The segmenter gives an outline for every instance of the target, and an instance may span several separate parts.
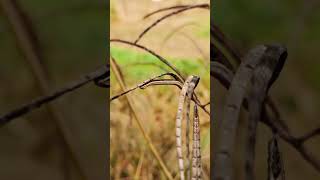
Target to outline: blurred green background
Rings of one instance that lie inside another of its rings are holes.
[[[91,179],[106,179],[107,160],[107,120],[108,114],[107,95],[106,90],[92,85],[88,85],[52,103],[60,117],[59,124],[45,106],[23,117],[16,119],[0,129],[0,179],[20,180],[66,179],[70,180]],[[102,0],[75,0],[65,1],[61,0],[51,1],[32,0],[24,1],[17,1],[20,8],[29,19],[29,24],[34,30],[39,41],[37,52],[41,55],[40,60],[49,77],[48,85],[51,91],[55,90],[106,63],[108,48],[108,29],[109,20],[108,1]],[[38,88],[38,82],[34,75],[31,64],[21,47],[21,42],[17,41],[16,34],[9,20],[6,8],[11,0],[2,0],[0,6],[0,114],[7,112],[45,93]],[[67,140],[68,147],[63,139]]]
[[[280,109],[283,118],[289,126],[294,135],[299,136],[315,128],[320,126],[319,115],[320,117],[320,61],[318,61],[320,40],[320,1],[312,0],[262,0],[258,1],[252,0],[240,0],[236,1],[228,0],[214,1],[213,9],[211,13],[214,21],[240,51],[244,54],[251,48],[259,44],[266,44],[274,42],[278,42],[284,44],[288,49],[288,56],[286,64],[279,78],[270,91]],[[320,178],[320,173],[301,158],[300,154],[295,151],[292,147],[281,141],[281,147],[283,154],[285,165],[286,178],[292,180],[308,179],[315,180]],[[258,128],[259,134],[257,145],[257,179],[265,179],[267,170],[267,158],[266,154],[267,142],[270,136],[270,132],[263,124]],[[243,165],[243,147],[246,123],[246,119],[242,117],[237,143],[237,157],[236,179],[243,179],[244,172]],[[221,119],[222,108],[225,98],[225,91],[215,82],[214,87],[216,87],[215,91],[217,119]],[[319,137],[307,142],[307,146],[320,158],[320,140]]]

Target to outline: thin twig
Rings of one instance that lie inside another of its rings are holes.
[[[20,107],[15,109],[16,110],[11,111],[0,117],[0,127],[4,126],[6,124],[12,120],[16,118],[20,117],[34,110],[39,108],[43,105],[51,102],[64,95],[77,89],[102,76],[107,72],[110,70],[105,66],[103,66],[95,71],[90,73],[86,75],[82,78],[76,81],[74,81],[65,86],[65,87],[58,90],[50,94],[40,98],[36,99],[31,102]]]
[[[138,37],[135,41],[134,44],[135,42],[135,44],[139,42],[144,35],[158,24],[162,21],[168,18],[181,13],[185,11],[187,11],[189,10],[198,8],[203,9],[210,9],[210,5],[208,4],[198,4],[200,5],[196,5],[188,6],[186,7],[170,13],[164,16],[157,20],[152,24],[145,29]]]

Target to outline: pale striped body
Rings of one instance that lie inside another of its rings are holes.
[[[193,140],[192,164],[192,180],[201,180],[201,161],[200,142],[200,123],[198,113],[197,105],[195,103],[194,109],[193,134]]]
[[[180,179],[183,180],[185,179],[184,169],[184,165],[182,149],[182,140],[181,136],[182,132],[181,126],[182,128],[183,110],[183,109],[186,97],[188,94],[187,107],[187,127],[188,125],[188,120],[189,114],[188,112],[190,108],[190,102],[193,92],[193,91],[197,84],[199,80],[199,77],[195,76],[189,76],[185,82],[182,88],[179,99],[177,115],[176,120],[176,141],[177,149],[178,165],[179,169]],[[189,146],[187,141],[187,153],[189,150]],[[186,131],[187,137],[188,135],[188,126]],[[187,140],[188,142],[188,137]]]

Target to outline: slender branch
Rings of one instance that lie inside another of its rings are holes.
[[[88,74],[76,81],[74,81],[62,88],[50,94],[43,97],[38,98],[29,103],[26,104],[7,113],[0,117],[0,127],[4,126],[6,124],[12,120],[14,119],[22,116],[33,111],[34,110],[39,108],[43,105],[51,102],[55,100],[64,95],[73,91],[106,74],[106,72],[110,72],[108,67],[104,66],[95,71]]]
[[[134,44],[135,42],[135,44],[139,42],[143,36],[158,24],[164,20],[168,18],[181,13],[185,11],[187,11],[189,10],[198,8],[203,9],[208,9],[208,10],[210,9],[210,5],[208,4],[200,4],[198,5],[188,6],[184,8],[178,10],[170,13],[164,16],[157,20],[152,24],[145,29],[138,37],[135,41]]]

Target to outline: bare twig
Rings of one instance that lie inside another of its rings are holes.
[[[134,44],[135,42],[135,44],[139,42],[144,35],[154,27],[162,21],[170,17],[192,9],[200,8],[201,9],[208,9],[208,10],[210,9],[210,5],[208,4],[198,4],[200,5],[196,5],[188,6],[186,7],[170,13],[164,16],[157,20],[152,24],[145,29],[138,37],[135,41]]]
[[[36,99],[31,102],[20,107],[0,117],[0,127],[5,125],[7,123],[14,119],[24,115],[36,109],[41,107],[43,105],[55,100],[60,97],[79,88],[96,79],[106,74],[109,70],[109,68],[105,66],[103,66],[95,71],[90,73],[86,75],[82,78],[76,81],[72,82],[63,88],[43,97]]]

